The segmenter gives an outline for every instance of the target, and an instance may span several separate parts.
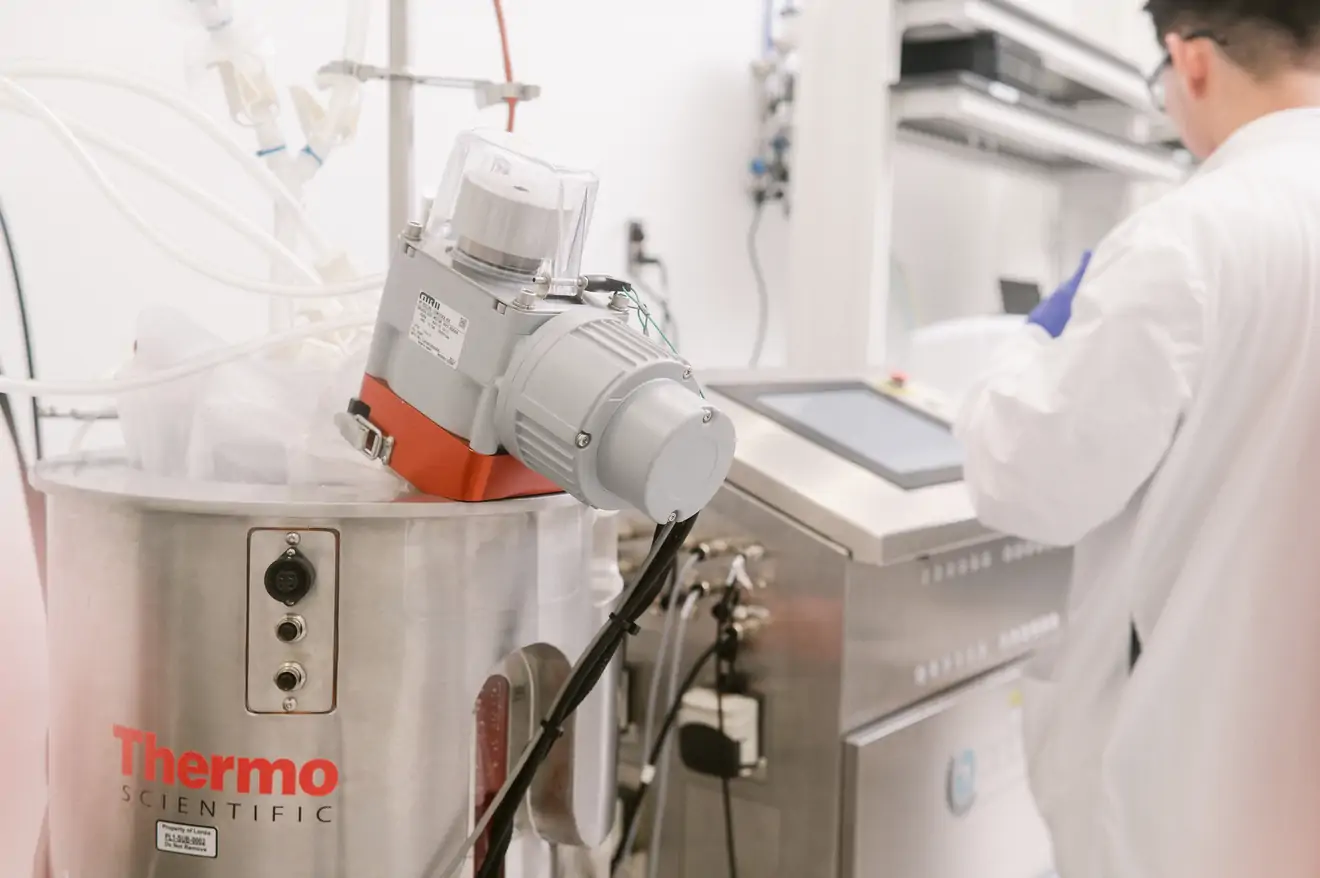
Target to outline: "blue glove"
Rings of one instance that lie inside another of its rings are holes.
[[[1073,302],[1077,292],[1085,276],[1093,253],[1088,250],[1083,256],[1081,264],[1074,276],[1060,286],[1054,293],[1039,304],[1028,317],[1027,322],[1039,326],[1056,339],[1061,335],[1071,319]]]

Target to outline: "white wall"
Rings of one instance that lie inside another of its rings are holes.
[[[1073,266],[1058,264],[1059,248],[1067,243],[1063,230],[1069,212],[1088,209],[1075,198],[1079,188],[1060,182],[1060,178],[1012,164],[959,156],[945,151],[906,145],[896,155],[894,255],[907,282],[910,309],[897,302],[891,314],[901,319],[915,308],[917,325],[999,309],[999,277],[1038,281],[1046,294]],[[1141,0],[1097,3],[1092,0],[1016,0],[1019,4],[1068,29],[1085,34],[1144,69],[1158,62],[1159,51]],[[1111,203],[1096,203],[1097,212],[1114,217]]]
[[[855,0],[815,0],[804,26],[802,105],[798,112],[804,127],[796,151],[795,195],[804,213],[793,235],[792,287],[800,299],[777,303],[793,318],[792,363],[803,368],[851,369],[864,363],[903,365],[907,338],[915,326],[999,310],[998,280],[1005,277],[1038,282],[1047,294],[1074,266],[1083,249],[1095,246],[1104,226],[1120,220],[1129,202],[1116,209],[1111,197],[1094,206],[1076,198],[1068,176],[902,137],[891,151],[892,120],[881,89],[898,74],[896,60],[877,50],[894,27],[882,2],[863,8]],[[1141,65],[1151,63],[1154,44],[1139,0],[1100,4],[1078,0],[1016,0],[1069,31],[1082,33]],[[1090,224],[1070,222],[1070,213],[1091,211]],[[885,280],[892,270],[894,295],[882,301]]]
[[[997,311],[1000,307],[998,281],[1001,277],[1036,281],[1047,289],[1057,279],[1054,257],[1061,206],[1060,185],[1049,175],[980,157],[966,157],[934,148],[902,144],[896,155],[894,252],[910,302],[918,326],[963,316]]]

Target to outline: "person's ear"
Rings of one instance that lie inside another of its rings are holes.
[[[1166,47],[1172,61],[1172,65],[1188,96],[1194,99],[1202,99],[1208,90],[1209,81],[1215,47],[1214,43],[1208,39],[1186,40],[1174,33],[1166,37]]]

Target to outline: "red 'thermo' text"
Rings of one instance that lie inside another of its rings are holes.
[[[300,793],[315,797],[324,797],[334,792],[339,783],[339,772],[335,763],[325,759],[313,759],[299,766],[287,758],[270,759],[208,754],[190,751],[177,755],[170,748],[159,746],[153,733],[116,725],[113,734],[121,743],[121,769],[124,776],[133,777],[135,768],[135,754],[141,753],[142,780],[170,785],[178,784],[188,789],[224,792],[233,774],[234,791],[240,794],[280,795],[291,796]]]

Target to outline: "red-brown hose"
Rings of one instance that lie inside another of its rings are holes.
[[[508,83],[514,82],[510,48],[507,29],[501,0],[493,0],[499,30],[505,78]],[[517,98],[507,98],[508,114],[507,129],[511,134],[514,130],[517,102]]]

